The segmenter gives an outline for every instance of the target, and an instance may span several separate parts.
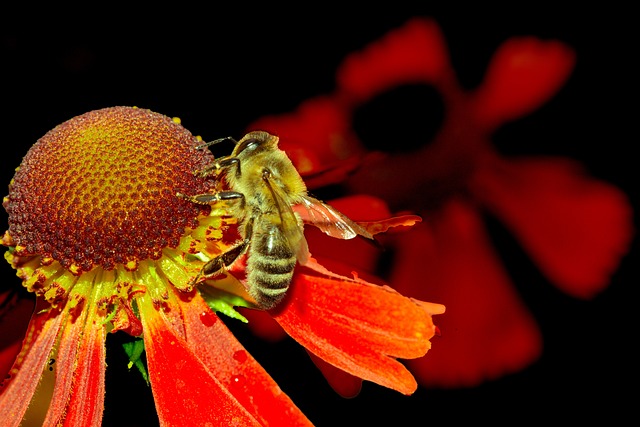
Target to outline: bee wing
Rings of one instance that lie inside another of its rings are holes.
[[[311,224],[317,227],[326,234],[332,237],[343,239],[351,239],[359,235],[373,240],[373,235],[365,229],[334,208],[310,196],[302,196],[302,202],[298,205],[304,207],[302,218],[305,223]]]
[[[266,183],[272,195],[278,211],[280,218],[282,224],[280,228],[284,236],[289,242],[291,246],[294,250],[299,263],[302,265],[306,264],[310,256],[306,239],[305,240],[303,229],[303,224],[299,216],[295,213],[282,190],[277,186],[272,185],[268,179]]]

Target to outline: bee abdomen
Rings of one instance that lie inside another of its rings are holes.
[[[249,269],[248,280],[251,285],[251,293],[261,307],[266,309],[273,308],[277,303],[281,301],[289,287],[293,274],[296,263],[296,258],[292,256],[284,258],[278,258],[257,253],[254,252],[249,259]]]
[[[254,271],[249,280],[253,282],[253,285],[251,289],[251,294],[259,305],[261,307],[268,310],[276,306],[284,297],[289,287],[292,277],[292,273],[274,275],[262,273],[263,272]]]
[[[264,273],[271,275],[290,275],[293,270],[294,270],[296,262],[296,258],[276,259],[270,259],[263,259],[253,260],[255,261],[253,265],[254,268]]]

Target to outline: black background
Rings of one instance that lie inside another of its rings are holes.
[[[6,14],[0,40],[2,134],[1,181],[7,184],[29,147],[55,125],[90,110],[117,105],[134,105],[181,118],[184,127],[208,140],[227,135],[241,136],[250,122],[264,115],[290,112],[306,99],[333,91],[336,66],[351,52],[358,50],[415,16],[435,17],[444,32],[460,82],[468,89],[478,84],[493,51],[510,36],[528,35],[561,40],[576,49],[578,61],[573,75],[557,96],[535,113],[506,127],[495,135],[496,146],[506,154],[556,154],[582,160],[593,176],[621,187],[638,210],[638,191],[635,147],[639,139],[629,124],[637,122],[637,96],[630,63],[637,50],[626,10],[558,10],[537,5],[529,10],[485,12],[459,10],[368,11],[346,16],[342,11],[290,10],[271,15],[256,13],[232,16],[209,10],[185,10],[173,5],[159,16],[131,16],[127,10],[108,10],[109,24],[96,24],[97,15],[33,22],[26,13]],[[581,301],[566,296],[547,283],[500,224],[491,224],[493,236],[514,280],[542,328],[546,347],[541,360],[522,372],[469,389],[447,390],[421,389],[409,398],[367,382],[358,398],[344,399],[333,393],[301,348],[291,341],[271,345],[257,340],[238,327],[237,336],[316,425],[380,425],[387,422],[421,425],[452,422],[518,423],[535,420],[580,421],[634,417],[638,360],[634,355],[637,332],[637,305],[633,299],[638,281],[638,250],[635,241],[608,288],[592,301]],[[156,426],[150,391],[137,375],[127,372],[118,351],[109,351],[105,426]],[[376,122],[373,131],[388,132],[398,127],[399,116],[390,115]],[[18,280],[8,264],[1,263],[2,281]],[[1,211],[0,223],[6,224],[6,212]]]

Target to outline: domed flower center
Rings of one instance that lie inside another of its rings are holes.
[[[213,157],[208,150],[197,150],[198,139],[176,121],[148,110],[129,107],[114,107],[90,112],[71,119],[48,132],[27,152],[9,187],[9,194],[2,203],[9,215],[9,233],[15,245],[15,256],[40,255],[44,264],[57,261],[76,276],[99,265],[108,271],[120,264],[128,271],[136,270],[139,262],[146,259],[159,259],[164,248],[177,246],[186,229],[198,227],[197,217],[207,208],[178,198],[175,193],[196,194],[210,191],[211,183],[195,176],[193,172],[212,162]]]

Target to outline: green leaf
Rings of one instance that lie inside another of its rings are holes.
[[[216,312],[222,313],[227,316],[241,321],[244,323],[248,323],[247,319],[234,309],[234,307],[251,307],[251,304],[246,301],[242,297],[211,286],[201,286],[199,288],[201,295],[209,307]]]
[[[129,359],[128,370],[135,366],[141,374],[148,386],[149,384],[149,380],[148,375],[144,361],[141,358],[144,351],[144,343],[143,339],[137,339],[128,343],[123,343],[123,347]]]

